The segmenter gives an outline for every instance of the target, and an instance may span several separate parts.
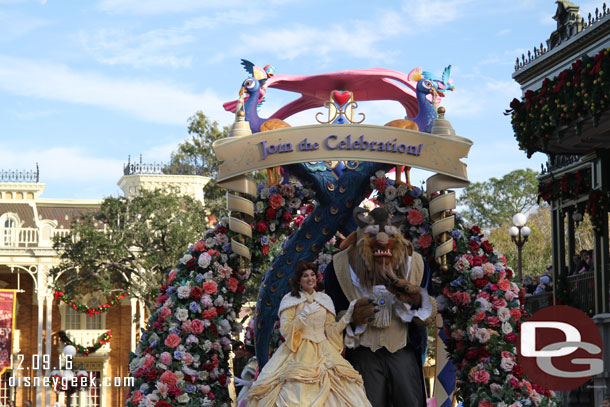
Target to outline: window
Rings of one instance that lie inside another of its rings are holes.
[[[93,317],[89,316],[89,314],[77,311],[62,303],[66,312],[63,315],[63,330],[100,330],[105,329],[105,313],[98,314]],[[89,297],[89,299],[84,300],[83,303],[91,307],[94,307],[103,303],[107,300],[94,297]]]
[[[92,376],[95,377],[95,386],[92,386],[85,389],[72,395],[71,406],[76,407],[101,407],[101,390],[100,385],[102,376],[100,371],[89,371]]]
[[[1,234],[0,235],[0,246],[17,246],[18,228],[18,219],[15,215],[11,214],[4,214],[0,219]]]
[[[12,401],[14,397],[13,390],[9,385],[9,379],[12,373],[9,369],[0,376],[0,406],[8,406],[10,401]]]

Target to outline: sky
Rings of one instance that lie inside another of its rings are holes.
[[[410,0],[377,2],[356,0],[349,2],[286,0],[249,1],[235,0],[0,0],[0,170],[40,168],[40,182],[46,183],[44,198],[98,199],[122,193],[117,185],[128,157],[146,162],[167,163],[179,144],[188,138],[187,121],[198,110],[221,125],[231,125],[234,115],[223,110],[221,103],[235,99],[246,74],[239,62],[243,57],[262,67],[271,63],[278,73],[307,75],[351,69],[386,68],[407,73],[416,66],[439,75],[450,64],[455,89],[441,102],[456,133],[475,142],[466,160],[470,181],[484,181],[524,167],[538,170],[547,157],[537,153],[530,159],[519,149],[508,117],[502,114],[512,99],[522,94],[512,75],[516,58],[547,39],[557,25],[552,18],[557,6],[552,0]],[[358,110],[366,114],[365,124],[382,124],[405,115],[404,109],[396,102],[366,102]],[[294,98],[295,94],[271,89],[259,114],[264,118]],[[292,125],[315,124],[315,109],[285,119]],[[602,0],[577,2],[583,16],[601,6]],[[424,178],[431,174],[415,173],[415,177]]]

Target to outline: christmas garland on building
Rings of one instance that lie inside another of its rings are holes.
[[[529,158],[534,152],[540,151],[540,140],[547,141],[556,130],[563,126],[571,125],[575,120],[591,117],[597,120],[602,112],[606,111],[610,105],[608,101],[610,93],[610,47],[601,51],[593,57],[586,55],[572,64],[571,68],[563,70],[558,76],[553,79],[546,78],[543,82],[540,89],[536,91],[527,91],[522,100],[514,98],[510,105],[511,109],[505,113],[512,116],[512,125],[521,150],[526,150]]]
[[[580,195],[588,194],[588,198],[584,211],[590,216],[595,233],[601,233],[605,220],[604,214],[607,213],[610,206],[610,200],[607,193],[605,194],[598,190],[593,190],[591,184],[591,169],[586,169],[564,175],[558,179],[554,179],[548,182],[540,182],[538,190],[538,203],[542,200],[548,203],[562,199],[572,199],[576,198]]]
[[[79,312],[86,313],[91,317],[101,313],[107,312],[111,308],[116,305],[120,303],[123,298],[128,294],[126,293],[122,293],[113,297],[108,303],[99,305],[94,307],[87,306],[66,295],[61,289],[55,287],[55,299],[59,299],[65,303],[70,307],[75,310]]]
[[[76,348],[77,352],[86,356],[97,351],[104,345],[110,342],[112,336],[111,331],[107,331],[101,335],[93,346],[85,346],[74,343],[68,336],[66,332],[62,330],[58,332],[58,336],[63,343],[74,346]]]

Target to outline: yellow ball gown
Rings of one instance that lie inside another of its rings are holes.
[[[361,376],[340,354],[343,348],[343,331],[348,323],[341,319],[335,323],[335,311],[331,300],[326,294],[317,292],[311,295],[301,292],[301,300],[288,294],[284,297],[280,306],[280,331],[286,342],[281,345],[264,367],[248,393],[248,407],[371,407],[366,396]],[[305,305],[316,301],[322,306],[317,311],[303,318],[301,312]]]

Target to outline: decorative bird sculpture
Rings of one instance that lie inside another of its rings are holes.
[[[449,65],[444,71],[441,79],[436,78],[434,75],[428,72],[422,72],[421,68],[415,68],[408,74],[408,80],[417,81],[415,92],[418,104],[418,113],[414,119],[399,119],[391,121],[385,124],[387,126],[401,128],[429,133],[433,127],[434,121],[437,117],[436,108],[436,101],[439,96],[444,97],[444,90],[455,90],[449,78],[451,66]],[[396,184],[406,184],[409,188],[413,187],[410,183],[409,176],[410,167],[406,167],[405,177],[406,181],[402,182],[402,173],[406,166],[399,166],[396,170]],[[427,99],[430,94],[432,97],[432,103]]]
[[[261,90],[260,82],[254,77],[249,77],[243,83],[240,92],[240,97],[246,92],[249,96],[245,102],[244,106],[245,120],[249,122],[252,133],[256,133],[283,128],[292,127],[287,123],[280,119],[268,119],[260,118],[257,111],[257,102],[259,98]],[[280,172],[278,167],[272,167],[274,168],[268,169],[269,185],[279,185],[280,179]]]

